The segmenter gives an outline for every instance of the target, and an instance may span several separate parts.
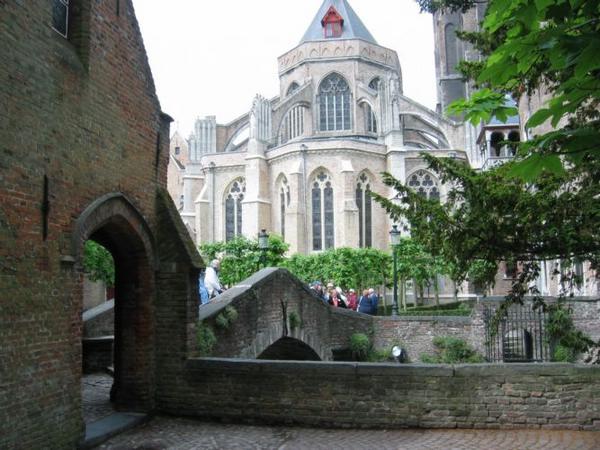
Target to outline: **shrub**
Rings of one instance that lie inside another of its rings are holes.
[[[239,315],[238,311],[232,306],[227,306],[224,313],[230,324],[234,322],[238,319]]]
[[[350,341],[350,347],[352,354],[353,358],[358,361],[365,361],[368,359],[371,348],[371,343],[367,335],[360,333],[356,333],[351,336]]]
[[[575,362],[577,354],[573,349],[566,347],[562,345],[557,345],[554,350],[553,357],[553,361],[558,362]]]
[[[464,363],[475,363],[484,362],[484,358],[469,346],[464,340],[452,337],[437,337],[432,340],[435,347],[435,355],[421,355],[421,361],[425,363],[449,364]]]
[[[217,342],[217,339],[213,331],[210,326],[201,321],[197,322],[196,339],[198,353],[202,356],[210,356],[214,347]]]
[[[224,313],[220,313],[215,319],[215,323],[218,328],[224,329],[228,329],[230,324],[229,320],[228,319],[225,315]]]
[[[299,316],[296,312],[292,311],[289,315],[289,321],[290,327],[293,331],[301,326],[301,320]]]
[[[232,323],[236,321],[239,315],[236,309],[232,306],[227,306],[225,310],[216,317],[215,322],[217,326],[222,329],[228,329]]]
[[[573,321],[571,309],[560,302],[548,307],[549,313],[549,318],[546,329],[548,341],[555,346],[553,357],[554,361],[563,362],[574,362],[579,355],[595,344],[592,339],[580,330],[576,329]]]

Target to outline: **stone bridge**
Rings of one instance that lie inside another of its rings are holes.
[[[335,359],[335,355],[348,349],[351,335],[357,333],[373,334],[374,317],[344,309],[329,307],[307,287],[285,269],[268,268],[261,271],[229,290],[207,305],[200,307],[199,319],[214,329],[217,341],[211,356],[230,358],[257,359],[330,361]],[[217,318],[229,306],[233,306],[240,316],[227,327],[219,326]]]

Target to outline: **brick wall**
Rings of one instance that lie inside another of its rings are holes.
[[[0,231],[0,448],[73,448],[84,434],[81,405],[82,274],[78,260],[80,249],[71,247],[78,219],[98,198],[117,192],[137,216],[126,218],[115,208],[111,226],[100,238],[113,242],[113,249],[126,258],[135,245],[123,245],[137,236],[144,244],[135,248],[149,250],[147,255],[131,255],[131,261],[146,261],[146,265],[131,265],[125,281],[133,281],[129,286],[121,285],[122,307],[137,314],[121,313],[127,323],[120,325],[122,341],[136,345],[127,350],[137,369],[149,373],[139,398],[152,404],[154,368],[153,353],[155,297],[153,291],[156,256],[151,254],[153,237],[158,224],[156,191],[166,185],[170,119],[161,112],[131,0],[82,1],[72,2],[72,35],[67,40],[52,29],[52,2],[45,0],[0,2]],[[47,236],[44,236],[44,176],[48,182]],[[84,240],[103,225],[92,220],[81,236]],[[172,299],[184,304],[191,300],[189,290]],[[123,388],[130,382],[140,387],[138,381],[123,378]],[[135,283],[147,279],[141,291]],[[169,239],[180,239],[174,233]]]
[[[442,366],[308,362],[273,362],[221,359],[191,359],[162,407],[163,411],[175,414],[250,422],[297,424],[313,426],[396,428],[410,427],[443,428],[523,428],[600,430],[600,367],[549,364]]]
[[[483,322],[475,315],[471,317],[410,317],[388,318],[377,318],[374,322],[374,348],[390,348],[395,345],[399,345],[407,351],[407,356],[411,362],[418,362],[422,354],[433,354],[435,350],[433,343],[434,337],[452,337],[463,339],[479,352],[485,354],[484,346],[485,332]]]

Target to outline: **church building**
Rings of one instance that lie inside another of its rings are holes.
[[[270,99],[257,95],[249,111],[227,124],[219,124],[213,116],[198,120],[188,141],[189,153],[184,164],[179,153],[183,147],[181,136],[176,135],[171,157],[172,172],[181,180],[171,186],[171,193],[196,244],[233,239],[238,234],[254,239],[262,229],[281,235],[290,246],[290,252],[310,253],[337,247],[362,247],[389,248],[390,220],[383,209],[371,200],[370,191],[394,195],[381,182],[381,172],[388,171],[429,198],[445,198],[445,189],[419,156],[424,150],[438,156],[470,160],[476,141],[468,135],[464,124],[450,120],[404,95],[401,66],[396,52],[379,44],[346,0],[325,0],[297,46],[278,58],[280,95]]]

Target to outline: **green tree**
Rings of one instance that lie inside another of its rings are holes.
[[[587,166],[591,160],[596,168],[588,175],[597,177],[598,143],[600,139],[600,18],[600,4],[595,0],[490,0],[479,32],[459,33],[461,38],[473,44],[485,58],[481,61],[461,63],[463,74],[481,88],[468,99],[456,102],[449,108],[452,114],[464,113],[466,118],[476,124],[495,116],[501,120],[516,112],[505,105],[504,94],[511,93],[515,98],[538,91],[548,93],[550,97],[546,105],[531,116],[525,126],[530,129],[548,122],[553,129],[521,144],[518,156],[519,163],[512,166],[512,174],[533,182],[545,171],[560,174],[576,166]],[[417,0],[423,10],[433,12],[439,9],[466,10],[478,2],[471,0]]]
[[[330,281],[345,288],[354,288],[359,290],[368,287],[385,286],[389,283],[391,271],[391,257],[388,253],[372,248],[361,248],[357,249],[345,248],[338,248],[315,254],[307,255],[295,254],[286,261],[283,266],[303,281],[307,283],[318,280],[326,283]]]
[[[460,62],[461,71],[479,90],[451,105],[448,112],[453,115],[462,115],[476,125],[494,118],[504,120],[518,110],[506,106],[505,96],[510,93],[515,99],[538,92],[549,95],[549,102],[527,120],[525,127],[539,133],[534,138],[521,144],[514,162],[485,173],[479,173],[458,162],[439,159],[424,155],[429,165],[451,189],[445,206],[419,198],[387,174],[384,181],[405,195],[403,209],[381,197],[376,198],[395,217],[406,217],[416,241],[448,262],[452,278],[459,282],[468,277],[480,284],[492,284],[499,261],[527,261],[507,299],[520,302],[526,294],[532,294],[542,303],[537,291],[528,287],[538,274],[540,261],[558,259],[569,261],[587,259],[597,266],[600,244],[598,225],[600,221],[600,154],[598,150],[600,119],[600,4],[593,0],[490,0],[479,32],[459,32],[459,37],[473,44],[483,57],[479,62]],[[466,11],[480,1],[475,0],[417,0],[423,11],[434,12],[438,10]]]
[[[85,244],[84,249],[84,269],[92,281],[103,281],[107,287],[114,287],[115,279],[115,267],[113,258],[110,252],[103,246],[92,240],[88,240]]]
[[[248,239],[242,236],[239,236],[229,241],[206,244],[200,245],[200,253],[209,261],[218,258],[221,260],[221,267],[219,276],[221,283],[231,286],[249,277],[259,269],[263,255],[258,246],[258,241]],[[289,247],[278,235],[269,235],[269,248],[264,255],[264,264],[269,267],[275,267],[280,266],[283,262],[285,254]]]

